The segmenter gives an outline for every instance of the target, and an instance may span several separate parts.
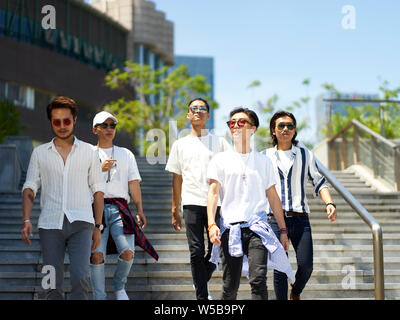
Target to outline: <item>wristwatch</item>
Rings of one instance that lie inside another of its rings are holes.
[[[102,224],[95,224],[95,227],[99,229],[101,232],[104,228],[104,225]]]

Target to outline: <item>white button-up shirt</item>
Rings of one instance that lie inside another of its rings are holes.
[[[276,146],[272,148],[267,149],[262,152],[270,158],[272,162],[276,179],[276,189],[282,203],[283,210],[287,211],[304,212],[310,213],[310,211],[306,195],[306,185],[307,181],[311,182],[314,188],[314,196],[318,196],[321,189],[328,187],[325,177],[320,173],[313,153],[305,147],[292,145],[291,151],[292,157],[290,165],[290,169],[287,172],[281,164],[282,159],[280,159]],[[268,212],[272,213],[271,207]]]
[[[92,208],[93,194],[99,191],[105,193],[105,184],[101,172],[101,167],[98,152],[89,144],[79,140],[75,137],[73,146],[66,160],[65,165],[62,157],[57,150],[54,144],[54,139],[50,142],[39,146],[34,149],[32,153],[23,190],[29,188],[33,190],[35,196],[40,187],[41,191],[41,198],[40,200],[41,212],[38,223],[38,228],[49,229],[57,229],[62,230],[64,217],[64,213],[70,222],[79,221],[84,221],[90,223],[94,223]]]

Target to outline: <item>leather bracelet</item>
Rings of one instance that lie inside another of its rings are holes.
[[[217,223],[215,223],[211,224],[208,228],[208,233],[212,227],[217,225],[215,224]]]
[[[335,207],[336,210],[336,205],[333,203],[328,203],[327,202],[326,207],[329,205],[331,205]]]
[[[288,234],[288,232],[287,228],[281,228],[280,231],[281,234]]]

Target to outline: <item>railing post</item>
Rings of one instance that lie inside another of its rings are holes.
[[[354,164],[358,164],[359,162],[359,132],[357,126],[354,125],[353,127],[354,131],[353,142],[353,158]]]
[[[345,137],[345,133],[342,134],[341,149],[341,170],[343,170],[347,168],[348,167],[347,154],[347,149],[346,147],[347,141]]]
[[[373,241],[374,266],[375,300],[385,300],[384,281],[384,266],[383,249],[382,230],[379,224],[376,223],[372,225]]]
[[[376,162],[376,146],[375,142],[376,142],[374,137],[372,135],[371,137],[371,162],[373,173],[374,178],[376,178],[377,174]]]

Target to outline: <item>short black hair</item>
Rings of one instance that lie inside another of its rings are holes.
[[[51,120],[51,114],[53,109],[63,108],[70,109],[72,115],[74,119],[76,118],[77,114],[77,107],[76,102],[72,99],[68,97],[63,96],[59,96],[55,98],[54,98],[49,105],[48,105],[46,110],[48,119]]]
[[[210,108],[208,103],[205,99],[199,97],[192,99],[188,104],[188,109],[193,102],[198,100],[204,102],[207,108],[207,112],[209,112]]]
[[[254,111],[247,108],[241,107],[240,107],[233,109],[230,113],[230,118],[237,113],[244,113],[249,117],[251,121],[251,125],[256,127],[257,129],[259,126],[259,120],[257,115]]]
[[[270,130],[271,142],[273,146],[276,146],[278,143],[276,136],[274,135],[272,130],[275,129],[276,125],[276,120],[278,119],[286,116],[291,118],[293,120],[293,124],[294,124],[296,128],[296,119],[294,115],[287,111],[282,110],[275,112],[270,121]],[[292,139],[292,144],[296,146],[297,146],[298,142],[298,140],[295,140],[295,139],[297,135],[297,131],[296,131]]]

